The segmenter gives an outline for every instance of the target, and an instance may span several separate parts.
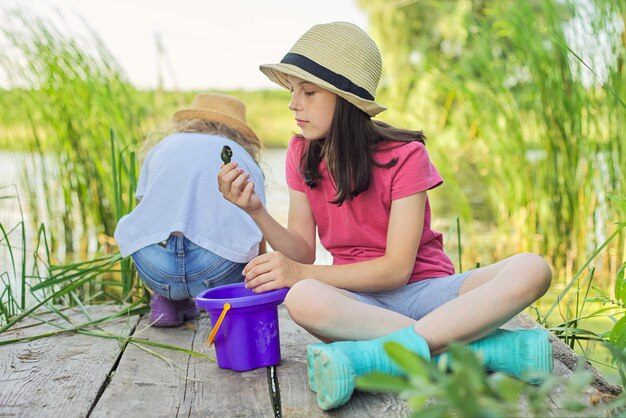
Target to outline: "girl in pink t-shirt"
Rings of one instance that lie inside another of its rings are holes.
[[[234,162],[224,165],[217,178],[224,197],[244,210],[253,218],[275,251],[257,257],[244,268],[246,286],[256,292],[290,287],[285,303],[293,320],[324,342],[307,347],[308,379],[322,409],[330,409],[346,403],[354,392],[354,377],[370,372],[401,373],[384,352],[384,342],[396,340],[426,359],[444,352],[451,341],[467,342],[472,350],[481,351],[485,366],[536,383],[552,370],[552,352],[547,329],[508,331],[497,328],[547,292],[552,274],[544,259],[532,254],[519,254],[494,264],[457,275],[443,249],[441,234],[431,229],[431,212],[426,192],[442,183],[441,177],[429,159],[421,132],[398,129],[370,118],[384,110],[374,99],[382,68],[379,49],[364,31],[349,23],[338,22],[314,26],[301,37],[279,64],[261,65],[261,70],[273,81],[291,90],[292,96],[289,106],[301,131],[289,144],[286,163],[290,200],[288,227],[284,227],[268,214],[248,177]],[[316,230],[324,247],[333,255],[333,265],[314,265]]]

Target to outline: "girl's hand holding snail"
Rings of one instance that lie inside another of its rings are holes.
[[[236,161],[231,162],[232,155],[232,151],[230,147],[224,146],[221,153],[221,157],[224,164],[218,174],[218,187],[225,199],[236,205],[251,215],[262,208],[262,202],[259,196],[255,192],[254,187],[254,183],[249,180],[250,175],[239,168]]]

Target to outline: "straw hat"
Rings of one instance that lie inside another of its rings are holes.
[[[364,31],[354,24],[342,22],[315,25],[302,35],[280,63],[261,65],[260,70],[274,82],[288,89],[287,75],[303,79],[335,93],[371,116],[378,114],[387,109],[375,102],[375,95],[382,69],[382,60],[377,45]]]
[[[174,121],[181,121],[197,119],[220,123],[230,128],[238,131],[258,143],[259,139],[254,132],[248,125],[246,119],[246,109],[245,104],[238,99],[228,95],[216,93],[202,93],[195,96],[193,100],[190,108],[180,110],[174,113],[173,118]]]

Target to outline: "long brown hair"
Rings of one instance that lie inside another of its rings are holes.
[[[346,199],[352,199],[362,192],[368,189],[371,180],[372,166],[384,168],[393,167],[397,162],[397,158],[385,163],[376,162],[371,154],[385,141],[409,142],[418,141],[425,144],[426,138],[422,131],[415,131],[396,128],[380,121],[373,120],[367,114],[344,99],[338,96],[333,118],[329,132],[325,139],[308,141],[307,147],[300,162],[300,168],[306,184],[311,188],[315,188],[322,177],[319,171],[319,166],[323,158],[326,162],[330,176],[336,188],[336,199],[330,202],[341,206]]]

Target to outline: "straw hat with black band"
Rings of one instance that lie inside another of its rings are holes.
[[[297,77],[335,93],[366,113],[371,117],[387,109],[375,102],[375,95],[382,69],[382,60],[377,45],[365,32],[356,25],[346,22],[334,22],[314,26],[301,36],[292,48],[278,64],[266,64],[260,66],[260,70],[274,82],[288,89],[287,75]]]
[[[248,125],[246,119],[246,108],[244,103],[234,97],[217,93],[202,93],[195,96],[193,100],[190,108],[180,110],[174,113],[173,118],[176,122],[195,119],[199,119],[222,124],[241,133],[250,139],[252,143],[261,144],[254,131]]]

